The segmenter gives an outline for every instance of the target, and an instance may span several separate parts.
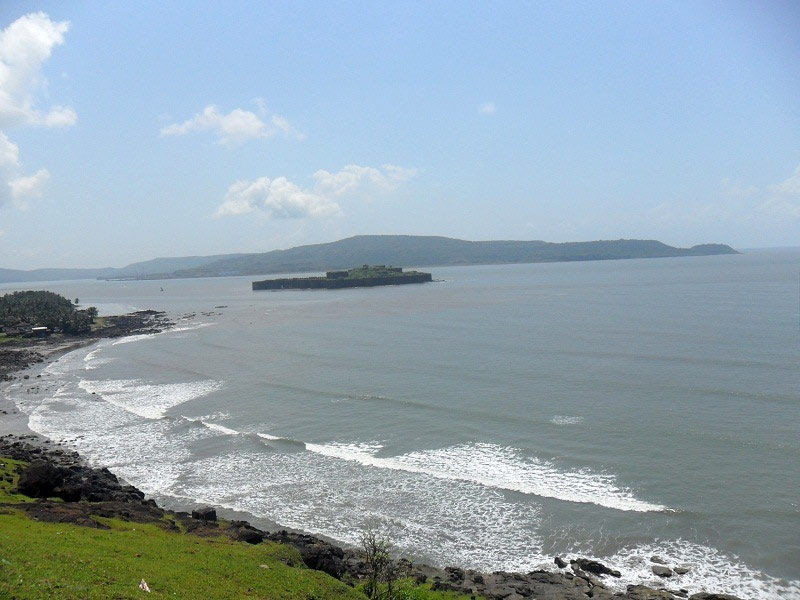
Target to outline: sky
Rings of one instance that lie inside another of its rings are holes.
[[[657,239],[678,246],[717,242],[740,248],[800,246],[800,4],[791,1],[551,2],[117,2],[0,2],[0,268],[119,266],[156,257],[267,251],[363,234],[441,235],[466,239],[540,239],[553,242],[629,238]]]

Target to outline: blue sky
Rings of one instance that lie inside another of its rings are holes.
[[[795,2],[569,2],[482,3],[216,2],[3,2],[0,17],[0,267],[117,266],[152,257],[263,251],[369,233],[433,234],[473,239],[541,239],[553,241],[652,237],[677,246],[720,241],[740,248],[799,245],[800,229],[800,6]]]

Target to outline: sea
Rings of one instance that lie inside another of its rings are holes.
[[[554,555],[593,557],[623,572],[615,586],[638,583],[731,593],[746,599],[800,599],[800,249],[752,250],[738,255],[609,261],[430,268],[434,283],[361,289],[252,292],[252,277],[143,281],[82,281],[1,285],[0,293],[18,289],[50,289],[110,314],[150,308],[166,311],[176,324],[164,333],[111,339],[66,354],[31,380],[17,380],[7,389],[35,431],[65,443],[94,463],[108,468],[169,508],[210,503],[225,513],[356,544],[362,531],[375,527],[390,539],[397,553],[439,566],[452,564],[489,571],[552,568]],[[691,570],[666,582],[651,573],[653,555]]]

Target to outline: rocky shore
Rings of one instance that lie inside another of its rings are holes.
[[[130,521],[158,524],[173,531],[202,536],[225,535],[235,540],[255,544],[268,540],[287,544],[297,549],[306,566],[352,584],[368,577],[370,570],[367,558],[361,550],[341,547],[315,536],[286,530],[263,531],[242,520],[221,521],[212,507],[199,508],[190,512],[167,511],[135,487],[121,482],[108,469],[89,466],[76,452],[26,430],[19,418],[14,426],[10,421],[16,411],[6,398],[0,397],[0,421],[13,426],[0,428],[0,456],[30,463],[19,478],[19,492],[40,500],[15,506],[25,511],[30,518],[46,522],[71,523],[87,527],[106,528],[96,517],[113,517]],[[741,600],[728,594],[694,593],[669,585],[670,577],[684,567],[661,564],[660,559],[653,557],[653,573],[663,578],[664,586],[659,589],[643,585],[628,585],[626,591],[619,591],[610,583],[621,574],[600,562],[582,557],[554,557],[554,569],[519,573],[499,571],[485,573],[453,566],[442,569],[399,558],[394,561],[396,577],[411,578],[419,583],[430,583],[435,590],[452,591],[493,600],[518,600],[529,598],[548,600],[624,599],[633,600]],[[75,339],[52,339],[31,341],[0,350],[0,380],[31,376],[19,371],[105,337],[158,332],[171,325],[162,312],[143,311],[110,319],[109,326],[98,333]]]
[[[361,550],[339,547],[315,536],[283,530],[265,532],[244,521],[219,521],[215,509],[207,507],[187,512],[176,512],[163,509],[133,486],[122,483],[108,469],[89,466],[77,453],[34,434],[0,436],[0,456],[28,462],[29,466],[20,474],[18,492],[40,499],[36,502],[16,506],[23,509],[30,518],[47,522],[68,523],[97,528],[105,528],[95,517],[111,517],[143,523],[156,523],[173,531],[202,536],[225,535],[235,540],[255,544],[268,540],[287,544],[297,549],[306,565],[341,580],[354,583],[369,576],[369,564]],[[630,584],[625,592],[614,591],[607,582],[620,574],[597,561],[579,557],[568,560],[557,557],[553,563],[557,570],[520,573],[499,571],[487,573],[456,567],[437,568],[400,558],[396,562],[397,577],[409,577],[420,583],[431,582],[433,589],[463,593],[493,599],[517,600],[528,598],[547,600],[625,599],[632,600],[669,600],[683,598],[694,600],[739,600],[727,594],[700,593],[689,596],[687,591],[666,586],[662,589]]]
[[[0,348],[0,381],[7,381],[14,377],[13,373],[30,367],[36,364],[105,338],[113,338],[138,334],[158,333],[173,325],[164,312],[149,310],[145,310],[122,315],[103,317],[104,326],[90,333],[79,335],[53,334],[44,338],[24,338],[18,341],[4,343]]]

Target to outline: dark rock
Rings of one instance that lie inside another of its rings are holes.
[[[673,575],[673,571],[669,568],[665,566],[659,565],[653,565],[651,568],[652,572],[656,575],[663,578],[668,578]]]
[[[700,592],[690,596],[690,600],[742,600],[735,596],[729,594]]]
[[[629,600],[674,600],[674,596],[671,592],[664,590],[656,590],[643,585],[628,585],[626,595],[625,597]]]
[[[264,539],[263,533],[251,528],[240,528],[235,530],[233,535],[233,539],[251,544],[260,544]]]
[[[41,460],[36,460],[29,465],[22,473],[19,478],[18,485],[19,492],[31,497],[42,498],[53,496],[55,491],[61,484],[64,478],[64,471],[50,462]]]
[[[569,565],[568,564],[564,559],[558,556],[556,556],[554,560],[554,563],[560,568],[564,568]]]
[[[655,555],[650,557],[650,561],[653,563],[660,564],[664,565],[667,564],[666,560],[665,560],[659,556]]]
[[[210,507],[203,507],[192,511],[191,515],[193,519],[205,521],[217,522],[217,517],[215,509]]]
[[[464,573],[463,569],[456,567],[446,567],[445,571],[448,575],[450,580],[458,582],[464,580]]]
[[[673,567],[673,569],[675,574],[682,575],[687,573],[691,570],[687,567],[679,566]]]
[[[310,568],[322,571],[338,579],[345,573],[345,554],[341,548],[311,535],[291,533],[284,530],[278,532],[265,534],[266,539],[294,546],[298,551],[304,563]],[[356,566],[353,575],[357,577],[365,573],[361,567]]]
[[[584,571],[598,575],[603,575],[607,574],[617,578],[621,577],[621,573],[617,570],[611,569],[602,563],[598,561],[583,558],[579,558],[574,562]]]

